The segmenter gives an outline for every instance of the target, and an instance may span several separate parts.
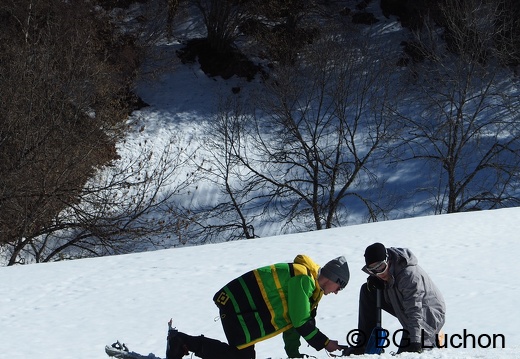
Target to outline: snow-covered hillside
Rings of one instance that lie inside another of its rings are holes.
[[[426,217],[367,224],[314,232],[94,259],[0,268],[0,357],[8,359],[81,359],[104,358],[104,346],[118,339],[127,343],[132,351],[164,357],[167,322],[171,316],[179,329],[191,334],[204,334],[221,340],[225,339],[220,322],[213,320],[219,314],[212,300],[213,293],[231,279],[253,268],[281,261],[291,261],[297,253],[306,253],[321,265],[340,254],[346,256],[351,270],[351,280],[345,291],[322,298],[318,312],[317,322],[320,329],[330,337],[346,344],[345,335],[357,325],[357,306],[359,287],[367,277],[362,271],[364,248],[377,240],[388,246],[408,247],[417,255],[419,262],[431,276],[444,294],[447,306],[447,320],[444,328],[451,341],[448,348],[418,355],[402,354],[401,358],[452,358],[459,359],[482,358],[517,358],[520,342],[517,324],[520,312],[517,302],[520,295],[520,284],[515,274],[520,252],[520,208],[508,209]],[[284,358],[282,338],[277,337],[257,345],[257,358]],[[393,333],[399,328],[395,319],[383,313],[383,326]],[[324,359],[328,356],[305,345],[302,352]],[[389,357],[395,346],[391,346],[382,357]],[[496,338],[495,349],[488,339]],[[471,335],[475,337],[475,349]],[[458,338],[465,335],[466,341]],[[504,338],[505,349],[500,338]]]

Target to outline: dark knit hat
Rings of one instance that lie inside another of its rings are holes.
[[[364,256],[365,256],[365,261],[366,265],[369,265],[376,262],[383,261],[387,258],[387,253],[386,249],[384,245],[380,243],[374,243],[366,248]]]
[[[321,274],[330,280],[334,282],[339,284],[341,289],[345,288],[349,281],[350,275],[348,264],[346,260],[343,256],[334,259],[328,262],[325,266],[321,268]]]

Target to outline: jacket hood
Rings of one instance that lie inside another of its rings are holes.
[[[392,261],[395,266],[402,268],[408,266],[414,266],[418,264],[418,259],[409,249],[405,248],[399,248],[391,247],[387,249],[389,254],[391,263]]]
[[[320,266],[313,261],[309,256],[302,254],[298,254],[295,258],[293,262],[297,264],[300,264],[306,267],[310,272],[312,276],[315,280],[317,280]]]

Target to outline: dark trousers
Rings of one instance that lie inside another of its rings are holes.
[[[359,300],[359,308],[358,327],[360,334],[358,341],[358,346],[365,346],[370,336],[372,331],[377,325],[377,289],[368,290],[367,284],[366,283],[361,286]],[[395,317],[395,312],[391,304],[385,301],[384,295],[381,295],[381,308],[385,311]]]
[[[194,353],[198,357],[205,359],[255,359],[256,354],[253,345],[240,350],[235,347],[223,342],[202,336],[187,336],[186,341],[188,349]]]
[[[185,339],[188,349],[198,357],[205,359],[255,359],[256,353],[253,345],[247,347],[243,349],[238,349],[234,344],[244,335],[239,321],[230,301],[226,301],[227,305],[223,305],[219,302],[215,302],[220,311],[220,318],[228,343],[202,336],[187,336]]]

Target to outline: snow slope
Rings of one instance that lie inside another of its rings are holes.
[[[362,271],[364,248],[377,240],[388,246],[409,247],[417,256],[419,261],[443,292],[447,305],[447,318],[444,330],[452,340],[448,349],[436,350],[419,355],[403,354],[401,358],[498,358],[518,358],[520,336],[516,327],[520,312],[517,301],[520,296],[520,286],[516,274],[520,252],[519,231],[520,208],[497,210],[416,218],[359,225],[322,231],[118,256],[53,263],[0,268],[0,358],[17,359],[88,359],[105,357],[104,346],[118,339],[125,342],[132,351],[164,357],[167,322],[171,316],[179,329],[191,334],[204,334],[221,340],[225,339],[220,322],[213,320],[219,314],[212,301],[212,294],[231,279],[253,268],[281,261],[291,261],[298,252],[308,254],[318,263],[322,264],[339,255],[345,255],[351,268],[351,281],[344,291],[323,298],[319,307],[317,321],[319,328],[331,338],[346,344],[346,334],[357,325],[357,305],[359,288],[366,278]],[[283,344],[280,336],[257,344],[257,358],[284,358]],[[393,334],[399,327],[395,319],[384,312],[382,325]],[[304,344],[302,352],[321,358],[328,358],[324,351],[318,352]],[[496,339],[495,348],[483,348],[492,337]],[[455,335],[474,334],[476,344],[468,335],[465,341]],[[395,348],[392,344],[382,357],[386,359]]]

